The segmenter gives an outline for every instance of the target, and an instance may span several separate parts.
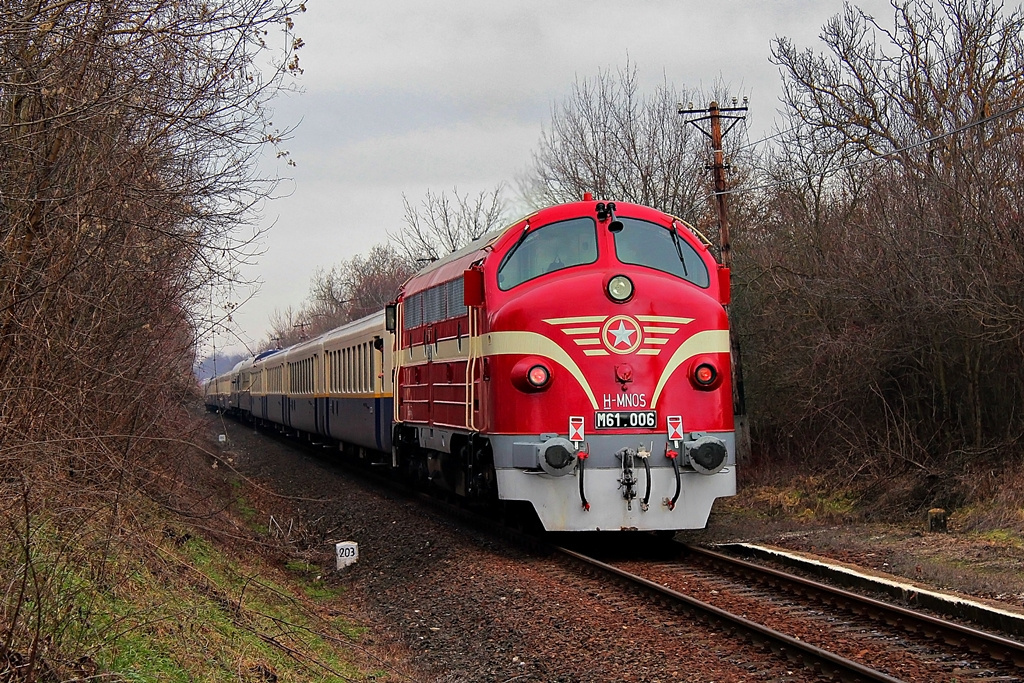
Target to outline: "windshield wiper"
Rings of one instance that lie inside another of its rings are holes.
[[[517,240],[507,253],[503,259],[502,264],[507,263],[512,256],[522,244],[530,230],[530,225],[529,220],[527,220],[522,231]]]
[[[678,235],[674,220],[670,226],[670,231],[677,255],[683,269],[684,277],[688,277],[688,273]]]

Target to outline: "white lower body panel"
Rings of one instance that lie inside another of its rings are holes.
[[[551,531],[681,530],[705,527],[715,498],[736,495],[736,471],[733,465],[713,475],[705,475],[685,470],[680,473],[681,491],[673,510],[666,504],[674,496],[676,484],[673,468],[660,467],[652,468],[651,494],[648,509],[644,511],[641,505],[646,486],[646,474],[642,469],[637,474],[637,495],[628,506],[618,482],[621,477],[620,469],[586,469],[584,473],[584,492],[591,508],[585,511],[580,495],[578,470],[572,475],[556,476],[517,469],[500,469],[496,472],[500,499],[531,501],[545,529]]]

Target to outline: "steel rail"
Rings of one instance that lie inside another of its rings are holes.
[[[879,681],[889,683],[900,683],[898,679],[750,620],[666,587],[644,578],[569,549],[556,547],[556,551],[578,561],[647,589],[749,634],[757,641],[765,642],[775,651],[788,658],[802,660],[803,664],[832,677],[837,676],[844,681]]]
[[[969,649],[973,653],[987,656],[997,661],[1024,668],[1024,643],[942,619],[768,567],[756,564],[704,548],[684,544],[685,551],[707,558],[713,562],[730,568],[736,573],[852,612],[857,615],[871,618],[911,633],[927,635],[950,645]]]

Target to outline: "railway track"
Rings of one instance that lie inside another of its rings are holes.
[[[669,542],[644,534],[640,543],[626,543],[615,560],[603,561],[586,552],[550,545],[535,535],[494,525],[460,508],[424,496],[424,502],[442,507],[475,526],[487,528],[515,543],[524,543],[540,553],[551,551],[654,596],[661,608],[680,609],[743,640],[762,652],[750,658],[756,664],[769,650],[774,658],[805,669],[817,680],[854,681],[946,681],[953,683],[972,681],[1024,681],[1024,643],[1001,636],[707,549]],[[608,598],[619,608],[625,605],[617,598]]]
[[[636,614],[644,626],[662,634],[658,643],[685,642],[696,648],[709,648],[733,666],[745,668],[754,680],[931,681],[1024,681],[1024,644],[1016,641],[702,548],[670,544],[645,534],[617,537],[613,544],[607,535],[601,537],[602,552],[551,547],[550,537],[518,532],[466,509],[435,498],[416,495],[420,502],[443,510],[471,526],[529,548],[531,554],[547,557],[552,551],[563,554],[569,562],[542,562],[536,570],[548,576],[550,585],[564,586],[569,594],[588,594],[603,600],[636,628]],[[609,556],[609,546],[619,547],[618,557]],[[731,644],[718,650],[723,638]],[[580,562],[591,570],[579,572]],[[635,599],[638,589],[645,599]],[[568,605],[572,597],[558,600]]]
[[[702,548],[681,546],[678,556],[670,559],[603,561],[579,551],[559,547],[557,551],[596,572],[613,575],[616,580],[655,595],[660,602],[677,607],[806,668],[824,679],[847,681],[1024,681],[1024,643],[890,604]]]

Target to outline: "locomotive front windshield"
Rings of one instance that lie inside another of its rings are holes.
[[[649,267],[676,276],[703,288],[709,287],[710,283],[708,270],[703,260],[694,248],[672,228],[668,228],[642,220],[627,218],[618,218],[623,224],[623,229],[615,234],[615,244],[616,254],[621,263]]]
[[[498,270],[498,287],[505,291],[542,275],[574,266],[595,263],[598,256],[595,221],[587,216],[550,224],[527,232],[520,242],[505,256]]]

